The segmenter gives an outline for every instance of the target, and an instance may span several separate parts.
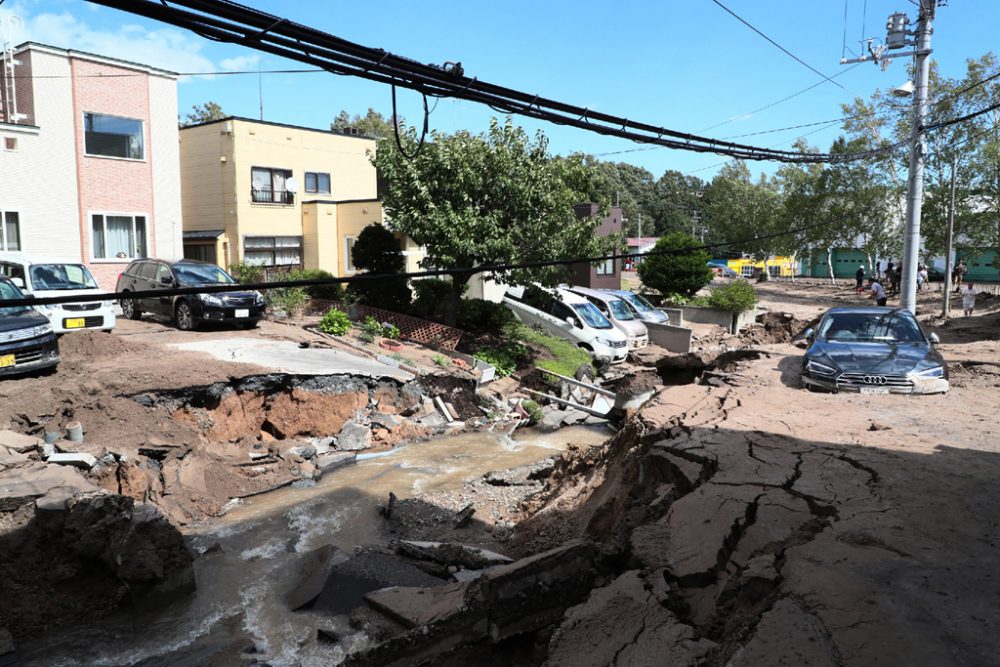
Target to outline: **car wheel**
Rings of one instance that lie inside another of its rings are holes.
[[[125,318],[133,320],[138,320],[141,316],[141,312],[137,300],[130,298],[122,298],[120,301],[120,305]]]
[[[185,331],[190,331],[195,329],[195,319],[190,305],[184,301],[180,301],[176,307],[175,312],[175,323],[178,329]]]

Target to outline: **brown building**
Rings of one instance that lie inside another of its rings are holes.
[[[584,263],[574,265],[573,285],[598,289],[621,289],[621,283],[622,259],[610,259],[595,265]],[[619,234],[622,232],[622,212],[620,207],[614,205],[602,220],[596,230],[596,234],[601,237]],[[574,211],[579,218],[595,217],[599,214],[600,206],[594,202],[574,205]]]

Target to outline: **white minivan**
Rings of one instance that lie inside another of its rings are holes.
[[[592,353],[598,362],[612,364],[625,361],[628,353],[627,337],[619,330],[587,299],[564,289],[555,288],[549,289],[531,285],[525,287],[509,287],[502,301],[523,323],[538,326],[551,335],[565,339]]]
[[[83,263],[50,260],[19,253],[0,253],[0,275],[6,276],[27,295],[39,298],[79,295],[104,294],[87,267]],[[116,319],[113,300],[37,305],[36,309],[47,317],[56,333],[64,333],[85,329],[97,329],[109,331],[115,327]]]
[[[625,334],[628,340],[629,350],[638,350],[646,347],[649,341],[647,328],[637,316],[633,310],[623,299],[608,291],[575,286],[568,286],[566,289],[587,299],[596,306],[607,319],[617,328]]]

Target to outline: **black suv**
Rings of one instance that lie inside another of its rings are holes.
[[[234,323],[243,328],[253,328],[264,314],[265,304],[261,293],[254,291],[235,291],[222,293],[138,298],[121,298],[120,303],[124,317],[138,320],[143,312],[172,319],[180,330],[192,330],[204,322]],[[189,260],[172,262],[154,259],[143,259],[132,261],[118,279],[116,291],[121,293],[150,291],[207,286],[236,284],[235,280],[224,270],[213,264]]]
[[[26,306],[3,306],[3,301],[27,298],[8,278],[0,276],[0,376],[24,373],[47,369],[53,369],[60,361],[57,338],[48,319],[33,308]]]

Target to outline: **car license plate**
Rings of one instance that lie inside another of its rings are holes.
[[[85,327],[85,318],[70,318],[65,320],[64,326],[68,329],[81,328]]]
[[[888,388],[884,387],[860,387],[860,394],[875,395],[882,395],[890,393]]]
[[[249,309],[235,309],[235,318],[248,318],[250,313]]]
[[[7,367],[12,367],[16,365],[15,355],[11,354],[0,356],[0,368]]]

